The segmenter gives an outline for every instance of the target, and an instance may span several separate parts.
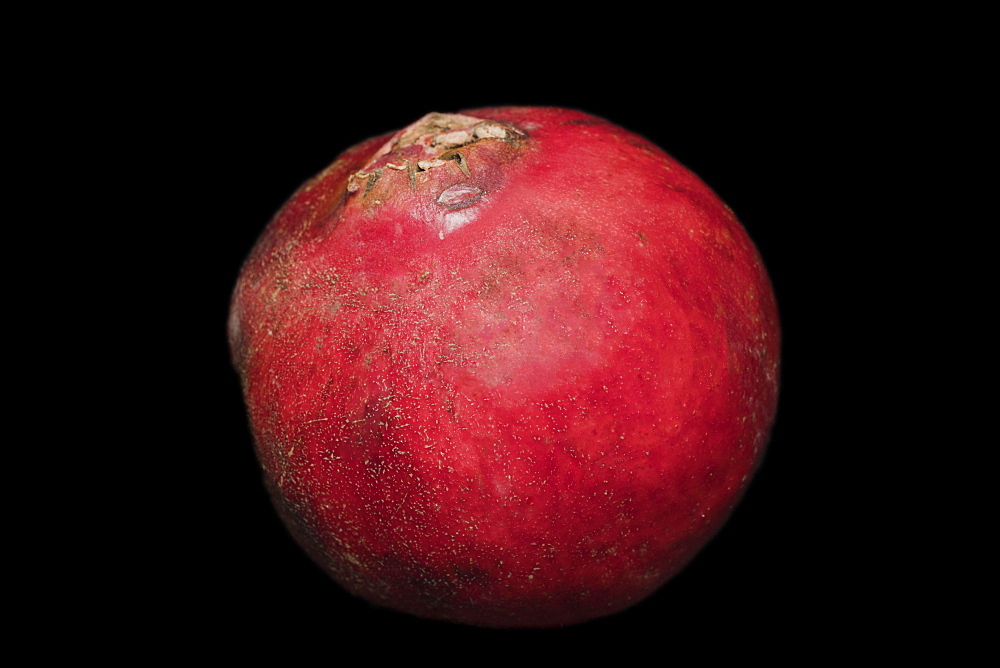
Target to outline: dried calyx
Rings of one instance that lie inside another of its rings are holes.
[[[411,189],[416,187],[416,174],[454,161],[466,176],[470,175],[465,156],[460,149],[485,139],[492,139],[513,142],[526,136],[523,132],[511,125],[491,120],[486,120],[466,115],[432,112],[397,133],[379,149],[365,167],[349,177],[348,192],[354,192],[364,187],[366,195],[381,176],[384,168],[408,172]]]

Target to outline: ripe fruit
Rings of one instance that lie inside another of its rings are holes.
[[[610,123],[577,111],[551,108],[490,108],[454,114],[430,114],[403,130],[355,145],[297,192],[266,229],[243,268],[232,301],[228,332],[266,482],[279,513],[306,552],[348,590],[371,601],[423,617],[494,627],[535,627],[573,624],[624,609],[654,591],[679,571],[718,530],[740,498],[760,460],[775,411],[779,337],[774,297],[758,254],[733,214],[699,179],[652,144]]]

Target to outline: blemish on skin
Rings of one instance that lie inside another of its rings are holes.
[[[478,217],[478,212],[474,210],[465,210],[477,203],[484,196],[484,191],[476,186],[465,184],[456,184],[443,191],[438,197],[436,202],[443,207],[450,210],[442,216],[442,225],[439,231],[439,238],[443,239],[445,235],[463,227]]]
[[[475,204],[485,194],[482,189],[472,185],[466,184],[456,184],[444,190],[437,198],[437,203],[451,210],[464,208]]]

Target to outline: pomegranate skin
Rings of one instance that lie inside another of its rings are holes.
[[[347,590],[372,602],[426,618],[490,627],[547,627],[575,624],[622,610],[652,593],[683,568],[727,520],[761,461],[775,412],[778,386],[779,325],[772,289],[759,255],[736,217],[701,180],[661,150],[635,134],[583,112],[556,108],[502,107],[429,115],[400,131],[360,143],[299,189],[269,224],[243,267],[230,304],[229,338],[266,484],[279,514],[303,549]]]

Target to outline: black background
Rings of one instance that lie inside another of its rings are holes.
[[[219,652],[275,645],[319,650],[363,638],[368,650],[415,644],[422,648],[487,647],[487,657],[540,647],[584,657],[596,647],[655,648],[707,656],[849,652],[884,633],[880,611],[898,603],[882,579],[890,568],[873,539],[869,515],[891,513],[868,496],[877,434],[864,417],[880,379],[855,377],[856,354],[867,345],[856,325],[874,308],[871,245],[857,239],[878,209],[867,192],[885,152],[870,140],[872,127],[885,125],[883,85],[805,39],[769,45],[746,45],[721,60],[656,44],[630,52],[627,40],[552,49],[515,60],[440,54],[399,62],[396,43],[376,42],[331,49],[327,61],[297,52],[275,61],[266,54],[215,54],[201,63],[157,63],[156,82],[131,103],[151,120],[133,138],[140,156],[124,172],[160,162],[144,181],[143,199],[162,222],[141,243],[155,250],[142,270],[157,290],[155,345],[144,340],[140,376],[155,362],[154,392],[137,398],[160,417],[145,427],[141,474],[128,484],[142,492],[145,521],[128,523],[137,537],[116,578],[126,584],[120,615],[138,620],[149,646],[181,648],[197,645]],[[254,456],[236,373],[229,366],[225,329],[229,296],[243,260],[263,227],[296,187],[357,141],[401,127],[430,111],[449,111],[502,104],[565,106],[594,113],[652,140],[703,178],[737,214],[764,257],[777,293],[783,328],[782,386],[778,417],[764,465],[729,523],[688,568],[652,597],[621,614],[579,626],[542,631],[496,631],[425,621],[380,609],[347,595],[300,552],[271,509]]]

